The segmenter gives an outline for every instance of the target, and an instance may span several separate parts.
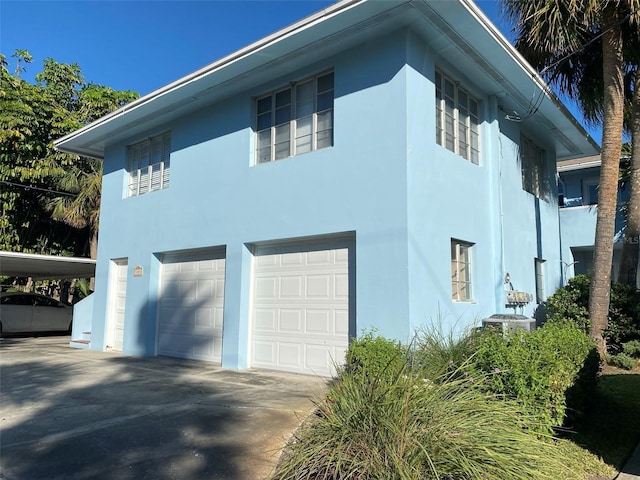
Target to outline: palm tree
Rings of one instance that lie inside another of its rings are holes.
[[[89,228],[90,236],[90,258],[97,259],[97,248],[100,204],[101,198],[102,166],[100,161],[91,159],[84,159],[82,163],[78,162],[67,168],[64,175],[59,179],[58,184],[63,191],[73,195],[60,195],[50,200],[47,205],[54,219],[62,221],[71,226],[78,229]]]
[[[91,260],[97,258],[98,237],[102,178],[102,165],[99,160],[83,159],[83,168],[79,167],[80,162],[73,164],[58,181],[58,185],[63,191],[72,193],[72,195],[59,195],[50,200],[46,206],[50,211],[53,219],[62,221],[72,227],[80,229],[89,228],[89,247]],[[95,278],[90,278],[89,290],[94,290]]]
[[[630,128],[632,139],[632,147],[628,178],[629,188],[629,198],[626,211],[626,226],[619,271],[618,281],[636,286],[638,277],[638,267],[640,252],[640,73],[637,66],[633,72],[634,82],[633,97],[629,130]]]
[[[611,270],[619,168],[619,158],[622,142],[624,103],[623,52],[623,39],[620,27],[621,21],[625,19],[620,7],[624,6],[634,13],[640,5],[640,0],[603,0],[599,2],[587,0],[502,0],[506,15],[515,22],[517,35],[516,47],[529,53],[535,64],[547,63],[550,70],[569,54],[580,51],[598,32],[602,34],[602,84],[603,88],[602,107],[603,129],[601,155],[601,169],[594,253],[594,269],[590,291],[590,304],[591,336],[596,342],[601,356],[606,355],[606,343],[601,333],[607,328],[610,296]],[[558,82],[561,89],[567,88],[567,79]]]

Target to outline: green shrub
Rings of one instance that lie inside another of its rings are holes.
[[[631,370],[638,364],[638,360],[630,356],[625,353],[621,353],[616,355],[607,355],[607,363],[618,367],[627,370]]]
[[[585,410],[597,386],[597,376],[599,369],[599,359],[594,344],[585,333],[572,323],[557,323],[551,322],[532,332],[516,331],[506,336],[489,330],[478,338],[478,349],[473,361],[475,368],[489,375],[487,384],[490,391],[516,400],[533,412],[545,431],[551,432],[553,427],[562,425],[567,414]]]
[[[605,331],[605,337],[607,338],[608,348],[612,353],[620,352],[622,348],[622,344],[634,340],[640,340],[640,293],[630,286],[625,284],[613,284],[611,291],[611,298],[608,327]]]
[[[584,332],[588,332],[590,327],[589,313],[588,310],[589,299],[590,277],[586,275],[577,275],[568,281],[567,285],[558,289],[554,294],[547,299],[547,321],[553,321],[560,322],[571,321],[580,327]]]
[[[636,358],[640,358],[640,340],[633,340],[622,344],[623,352],[628,356]]]
[[[354,374],[370,376],[373,378],[386,377],[388,376],[393,377],[399,374],[405,367],[408,361],[409,355],[408,348],[404,346],[399,342],[376,335],[374,331],[364,333],[359,337],[352,340],[347,350],[345,357],[345,364],[344,371]]]
[[[506,480],[583,479],[586,473],[611,474],[608,468],[588,453],[568,443],[554,441],[548,436],[523,427],[532,423],[520,404],[502,399],[498,400],[487,394],[483,378],[453,378],[450,374],[431,382],[423,378],[421,369],[406,362],[400,375],[378,375],[382,362],[360,362],[356,371],[346,369],[331,389],[326,400],[319,402],[317,415],[311,417],[298,431],[286,449],[272,479],[279,480],[339,480],[343,479],[376,480],[458,479],[473,480],[500,479]],[[370,338],[358,345],[359,358],[389,358],[389,346],[396,343]],[[384,353],[362,351],[381,347]]]
[[[612,353],[621,352],[622,344],[632,340],[640,340],[640,294],[630,285],[614,283],[611,288],[611,295],[608,326],[604,333],[607,343],[608,350]],[[588,310],[590,277],[586,275],[578,275],[569,280],[566,286],[557,290],[547,301],[547,320],[553,322],[573,322],[586,332],[589,332],[590,324]]]

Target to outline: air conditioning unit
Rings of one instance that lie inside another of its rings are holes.
[[[482,327],[497,328],[504,332],[518,330],[533,331],[536,327],[536,320],[533,318],[517,314],[495,314],[482,320]]]

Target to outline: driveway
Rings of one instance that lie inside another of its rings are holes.
[[[226,370],[211,364],[159,357],[136,358],[115,354],[68,348],[69,336],[62,337],[8,338],[0,340],[0,478],[8,480],[69,479],[154,479],[263,479],[269,475],[285,442],[300,423],[314,408],[313,402],[326,391],[326,379],[292,374],[251,370],[238,372]]]

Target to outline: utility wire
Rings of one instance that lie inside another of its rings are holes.
[[[583,45],[577,48],[573,51],[567,54],[555,62],[541,70],[538,75],[542,75],[547,71],[559,65],[564,62],[569,58],[583,50],[591,44],[595,42],[610,31],[622,25],[632,16],[639,12],[640,12],[640,7],[634,11],[629,13],[619,21],[613,24]],[[543,100],[544,95],[544,90],[538,93],[536,100],[530,100],[529,107],[526,113],[521,116],[515,111],[511,114],[507,114],[505,118],[511,121],[518,122],[531,117],[537,112]]]
[[[572,56],[583,50],[588,46],[596,41],[610,31],[622,25],[632,16],[639,12],[640,12],[640,7],[634,11],[628,14],[620,20],[612,25],[590,40],[572,52],[569,53],[552,64],[546,67],[540,71],[540,75],[544,74],[548,70],[553,68],[562,63]]]
[[[7,181],[3,180],[0,180],[0,183],[13,186],[22,188],[26,190],[34,190],[41,191],[58,195],[64,195],[69,196],[76,197],[78,194],[42,188],[30,185],[21,184]]]

